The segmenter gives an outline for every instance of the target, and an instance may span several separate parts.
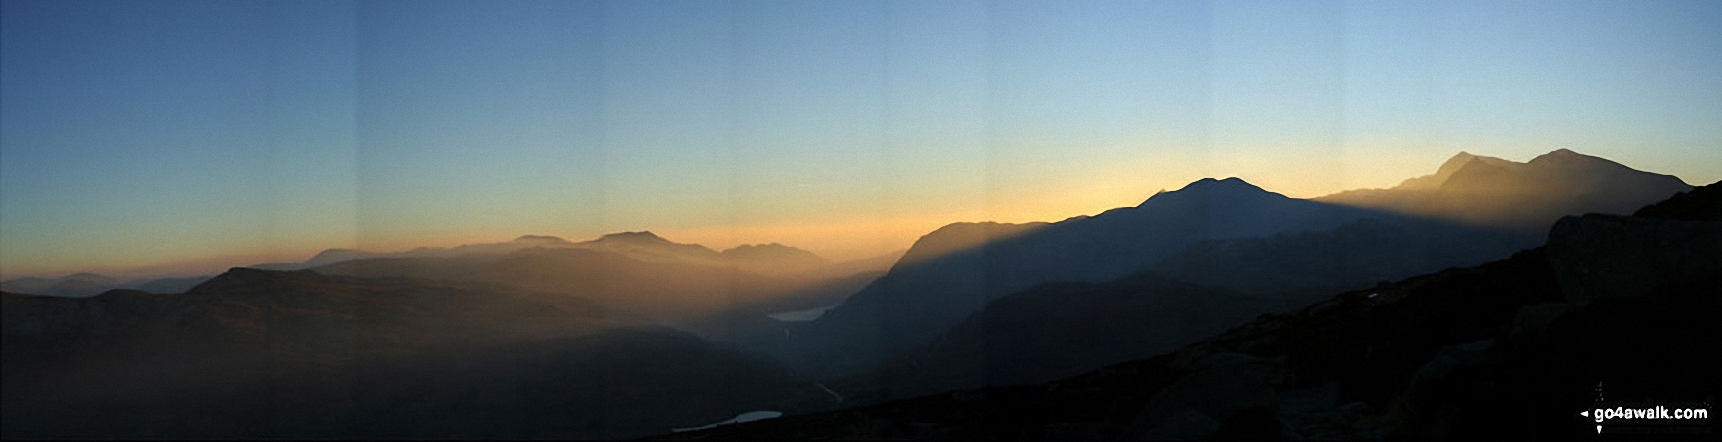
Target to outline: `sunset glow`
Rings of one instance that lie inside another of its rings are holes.
[[[1612,1],[1565,7],[1555,14],[1520,4],[1448,6],[1415,3],[1117,2],[1070,8],[1058,4],[879,2],[663,2],[377,3],[365,2],[6,2],[0,134],[0,272],[6,277],[100,269],[210,272],[257,257],[296,259],[332,247],[388,250],[499,240],[530,233],[586,239],[614,231],[649,230],[715,247],[777,241],[845,260],[901,250],[932,228],[957,221],[1052,221],[1129,205],[1202,177],[1236,176],[1289,197],[1314,197],[1349,189],[1390,187],[1462,149],[1521,161],[1556,148],[1570,148],[1702,184],[1722,178],[1722,64],[1710,26],[1722,13],[1715,2],[1674,2],[1653,9]]]

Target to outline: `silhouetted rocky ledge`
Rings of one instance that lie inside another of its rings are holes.
[[[1562,218],[1551,230],[1547,244],[1549,259],[1567,299],[1574,302],[1585,302],[1605,297],[1637,296],[1662,285],[1689,279],[1722,266],[1722,222],[1663,219],[1601,215]]]

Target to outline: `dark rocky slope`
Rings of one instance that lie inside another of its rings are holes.
[[[329,276],[306,271],[288,272],[235,269],[180,296],[115,291],[84,300],[5,293],[0,299],[1,416],[5,438],[600,438],[641,436],[725,419],[741,411],[779,408],[788,397],[824,394],[768,362],[713,345],[685,333],[661,328],[625,328],[588,302],[563,295],[402,278],[382,279]]]
[[[1266,315],[1221,335],[1161,356],[1119,364],[1063,380],[1036,385],[968,390],[862,407],[725,427],[676,437],[711,439],[941,439],[983,437],[999,439],[1282,439],[1293,438],[1474,440],[1479,439],[1567,439],[1595,436],[1595,423],[1577,413],[1595,406],[1599,382],[1618,400],[1714,401],[1720,347],[1715,315],[1722,279],[1722,248],[1715,244],[1722,227],[1712,208],[1722,205],[1713,184],[1645,209],[1643,217],[1578,217],[1565,219],[1550,235],[1550,245],[1476,267],[1449,270],[1341,294],[1288,315]],[[1613,273],[1618,267],[1645,260],[1679,265]]]

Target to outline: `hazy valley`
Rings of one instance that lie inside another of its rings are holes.
[[[1314,199],[1287,198],[1235,178],[1205,179],[1149,197],[1142,204],[1047,224],[955,223],[930,232],[899,256],[835,263],[798,248],[769,243],[719,251],[638,231],[578,242],[532,234],[506,242],[383,253],[335,249],[298,263],[265,263],[204,278],[123,281],[91,274],[9,280],[3,285],[5,437],[334,437],[619,438],[664,435],[760,410],[787,416],[678,434],[746,439],[952,437],[1200,438],[1241,432],[1292,437],[1470,436],[1452,425],[1489,417],[1450,409],[1479,391],[1439,388],[1466,379],[1520,379],[1554,353],[1596,359],[1559,342],[1650,325],[1703,339],[1622,350],[1647,361],[1690,362],[1716,346],[1698,312],[1715,310],[1714,276],[1722,269],[1722,230],[1715,185],[1695,189],[1670,176],[1637,171],[1607,160],[1561,150],[1521,163],[1461,153],[1431,174],[1390,189],[1352,191]],[[1698,379],[1705,366],[1689,364],[1660,389],[1714,386]],[[1575,372],[1518,386],[1529,395],[1588,378]],[[1632,370],[1597,360],[1596,370]]]

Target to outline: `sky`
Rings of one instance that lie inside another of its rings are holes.
[[[1380,188],[1429,172],[1459,150],[1518,160],[1563,147],[1704,185],[1722,178],[1722,1],[1197,2],[647,1],[594,2],[50,1],[0,1],[0,278],[79,271],[194,273],[265,261],[301,260],[326,247],[389,250],[503,240],[530,233],[585,239],[611,232],[649,230],[671,239],[716,247],[779,241],[841,260],[898,251],[942,224],[961,221],[1051,221],[1128,205],[1200,178],[1235,176],[1291,197],[1312,197],[1354,188]]]

